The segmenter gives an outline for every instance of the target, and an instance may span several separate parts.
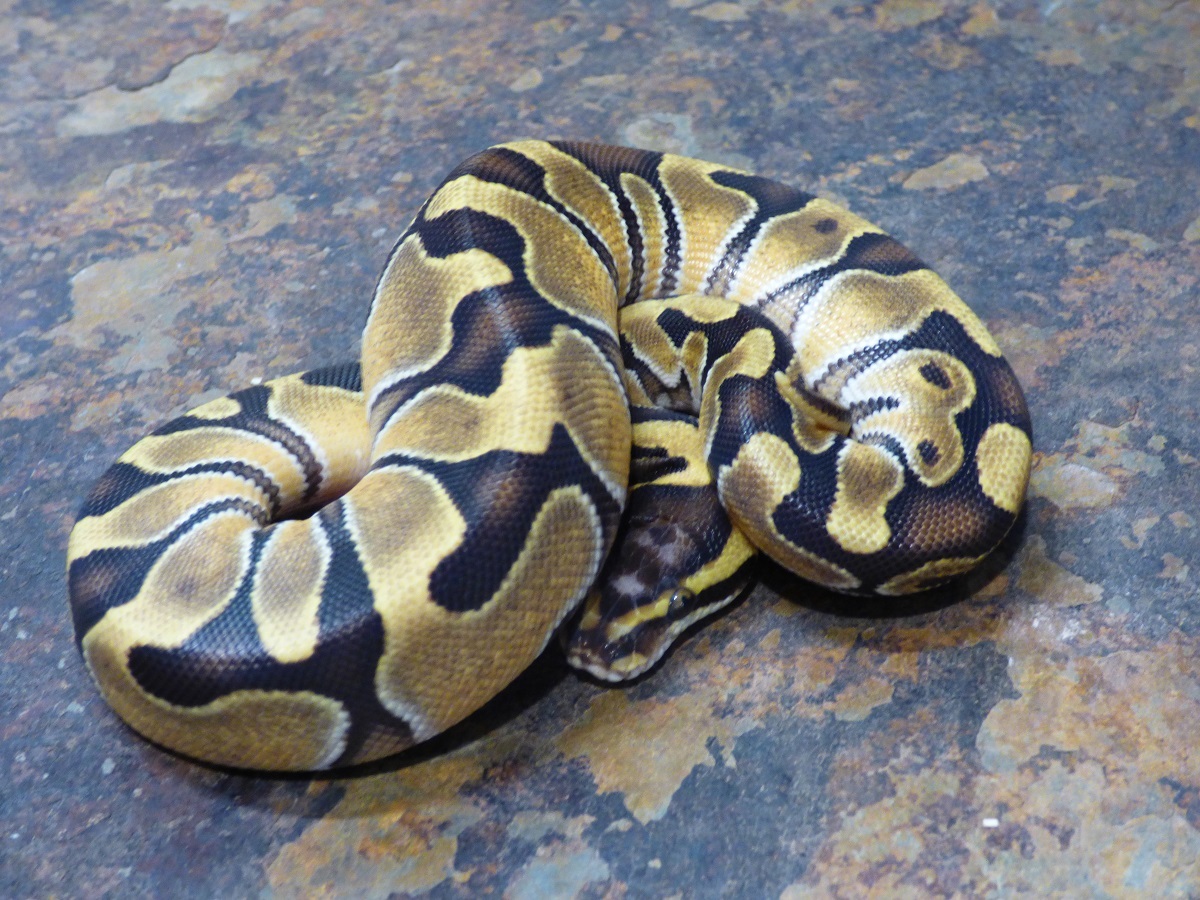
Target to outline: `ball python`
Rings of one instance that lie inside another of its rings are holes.
[[[1003,539],[1023,503],[1031,456],[1031,423],[1018,381],[983,324],[934,272],[883,231],[829,201],[729,167],[657,152],[571,142],[522,141],[492,147],[460,163],[428,199],[390,252],[370,305],[359,363],[319,369],[259,384],[195,408],[136,443],[102,475],[86,500],[68,540],[68,588],[76,638],[87,666],[111,708],[141,735],[187,756],[235,768],[312,770],[373,760],[439,734],[481,706],[523,671],[578,608],[565,643],[571,663],[602,678],[623,679],[643,672],[687,624],[739,593],[759,550],[800,576],[840,592],[896,595],[925,589],[969,570]],[[621,528],[633,466],[633,500]]]

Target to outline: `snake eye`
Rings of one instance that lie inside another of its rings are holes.
[[[678,616],[686,611],[689,601],[694,597],[694,593],[685,589],[679,589],[674,592],[669,600],[668,609],[668,614],[672,616]]]

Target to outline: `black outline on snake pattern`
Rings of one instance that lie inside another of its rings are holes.
[[[195,408],[137,443],[100,478],[79,514],[67,551],[70,601],[79,647],[106,700],[137,732],[180,753],[219,764],[260,769],[319,769],[379,758],[440,733],[479,707],[521,673],[580,605],[565,642],[571,663],[605,679],[627,678],[646,670],[685,626],[738,594],[758,549],[804,578],[846,593],[903,594],[939,584],[976,565],[1009,531],[1024,499],[1031,456],[1031,421],[1016,378],[982,323],[934,272],[883,231],[834,204],[765,178],[670,154],[578,143],[526,141],[491,148],[460,163],[425,204],[392,250],[371,303],[360,362],[277,379]]]

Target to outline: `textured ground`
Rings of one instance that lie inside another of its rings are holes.
[[[1200,10],[1195,3],[773,0],[571,3],[459,1],[311,5],[273,0],[0,3],[0,896],[696,897],[1200,896],[1200,414]],[[886,227],[939,269],[989,324],[1022,376],[1033,413],[1037,454],[1027,518],[992,566],[959,592],[895,610],[852,605],[779,576],[681,647],[654,676],[625,691],[581,681],[549,655],[499,701],[434,746],[344,778],[255,778],[203,768],[156,750],[122,727],[97,696],[72,645],[62,563],[71,519],[89,483],[143,431],[188,406],[251,380],[354,356],[372,282],[392,239],[449,166],[473,150],[516,136],[575,137],[670,149],[752,168],[825,194]]]

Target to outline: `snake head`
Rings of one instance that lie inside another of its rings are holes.
[[[669,517],[657,513],[629,515],[601,577],[587,598],[574,627],[566,633],[566,650],[569,664],[602,680],[616,682],[634,679],[651,669],[690,626],[734,601],[753,578],[755,553],[746,540],[730,527],[714,496],[710,499],[691,498],[696,502],[676,507],[676,513]],[[687,510],[686,519],[678,518],[680,508]]]

